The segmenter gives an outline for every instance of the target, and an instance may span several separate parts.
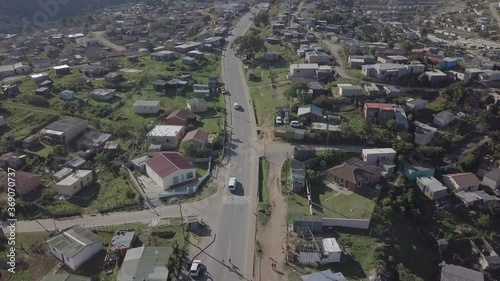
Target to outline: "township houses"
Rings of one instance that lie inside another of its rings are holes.
[[[366,121],[375,124],[382,125],[386,125],[388,121],[395,118],[395,112],[392,104],[384,103],[365,103],[364,108],[364,117]]]
[[[56,185],[58,192],[63,196],[70,197],[89,185],[93,181],[93,177],[92,170],[78,170],[74,172],[74,173],[58,182]]]
[[[500,187],[500,168],[494,168],[486,173],[483,177],[482,184],[486,186],[487,186],[493,190],[499,189]]]
[[[143,246],[141,247],[134,248],[127,250],[127,251],[117,277],[117,281],[144,280],[167,281],[169,274],[167,266],[170,257],[173,253],[173,249],[170,247],[147,247]]]
[[[155,61],[158,61],[163,62],[172,60],[176,58],[175,54],[174,52],[165,50],[166,51],[162,51],[154,53],[151,54],[151,59]]]
[[[14,179],[15,183],[15,192],[19,195],[25,195],[29,193],[41,185],[42,176],[38,174],[31,173],[23,171],[16,171]],[[4,177],[2,185],[7,193],[8,191],[8,177]]]
[[[92,99],[99,101],[108,101],[114,98],[116,94],[114,89],[95,89],[89,94]]]
[[[76,270],[87,261],[101,251],[102,247],[102,241],[100,237],[89,230],[79,225],[75,225],[67,229],[61,231],[50,239],[46,241],[49,247],[51,254],[66,265],[73,270]]]
[[[9,152],[2,154],[0,157],[0,168],[7,170],[7,168],[11,168],[17,170],[21,169],[26,163],[26,155],[17,153],[18,152]]]
[[[66,117],[50,124],[40,131],[42,134],[48,137],[53,141],[60,143],[67,143],[73,139],[79,134],[88,128],[88,120],[79,119],[74,117]]]
[[[362,157],[363,161],[369,165],[370,165],[378,166],[385,161],[389,161],[390,162],[395,163],[396,153],[395,149],[389,148],[377,148],[373,149],[362,149]]]
[[[301,276],[301,281],[347,281],[343,274],[339,272],[335,273],[328,269],[323,271],[313,273]]]
[[[194,98],[187,100],[187,106],[190,111],[194,113],[205,112],[207,111],[208,106],[208,102],[203,98]]]
[[[317,122],[322,121],[323,117],[323,110],[315,105],[310,104],[298,108],[297,113],[297,115],[300,121],[305,124],[310,124],[314,122]]]
[[[437,129],[433,127],[418,121],[414,121],[413,124],[415,127],[415,136],[414,143],[420,146],[424,146],[432,142],[437,131]]]
[[[133,107],[135,113],[138,114],[157,114],[160,110],[160,101],[158,101],[138,100],[134,102]]]
[[[178,45],[174,47],[174,51],[185,54],[189,52],[197,49],[202,46],[202,43],[200,42],[186,42],[186,43],[179,45]]]
[[[195,147],[199,148],[206,147],[209,143],[209,133],[198,129],[197,129],[186,133],[186,134],[181,143],[188,142],[192,143]]]
[[[343,97],[354,97],[363,95],[363,88],[359,86],[355,86],[351,84],[338,84],[337,86],[338,92],[338,94]]]
[[[443,185],[440,181],[433,177],[417,177],[416,182],[421,191],[430,199],[433,200],[438,200],[445,197],[447,194],[447,187]]]
[[[446,126],[455,119],[455,117],[453,113],[447,110],[444,110],[434,115],[433,121],[433,125],[440,127],[444,127]]]
[[[185,129],[183,125],[156,125],[146,136],[147,142],[150,146],[151,150],[155,150],[157,145],[161,149],[163,148],[168,149],[175,149],[179,144],[184,134]]]
[[[190,124],[192,124],[196,121],[196,117],[191,111],[184,109],[181,109],[174,111],[167,116],[164,122],[168,125],[175,125],[186,126]]]
[[[473,270],[460,266],[448,264],[443,264],[441,271],[440,281],[484,281],[484,274],[481,272]]]
[[[382,170],[375,166],[369,165],[365,163],[358,159],[353,158],[347,161],[342,164],[329,169],[326,172],[327,179],[334,183],[351,191],[355,191],[357,188],[368,187],[372,187],[377,184],[378,184],[381,178],[381,174]]]
[[[317,71],[319,70],[319,66],[316,62],[311,64],[294,64],[290,65],[289,70],[288,79],[292,80],[293,79],[315,79],[317,76]]]
[[[380,64],[362,65],[362,73],[366,76],[374,78],[380,80],[392,80],[414,74],[422,74],[425,70],[425,65],[417,63],[406,65],[391,63],[378,63]]]
[[[479,180],[474,174],[470,173],[458,173],[454,174],[443,175],[442,180],[445,186],[447,186],[449,190],[453,192],[468,191],[477,191],[481,182]]]
[[[107,133],[103,133],[91,130],[87,132],[82,136],[82,137],[78,139],[76,143],[77,147],[78,150],[85,151],[101,151],[103,148],[106,142],[111,139],[112,135]]]
[[[146,161],[146,173],[158,186],[164,190],[166,190],[180,186],[192,182],[197,181],[196,170],[189,161],[184,158],[177,152],[163,152],[155,154],[155,156]]]
[[[435,172],[435,168],[428,164],[424,163],[417,163],[411,164],[409,163],[404,165],[403,170],[403,174],[407,179],[411,181],[415,181],[418,177],[433,177]]]

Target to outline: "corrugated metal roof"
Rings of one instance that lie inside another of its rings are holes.
[[[484,277],[483,273],[469,269],[464,267],[446,264],[442,267],[441,276],[441,281],[484,281]]]
[[[145,247],[141,247],[130,249],[127,252],[120,270],[118,274],[117,281],[135,281],[139,280],[158,281],[166,281],[168,276],[169,271],[166,267],[169,258],[174,250],[170,247]]]
[[[102,243],[101,238],[89,230],[79,225],[76,225],[72,227],[63,231],[53,237],[47,241],[48,244],[56,249],[67,257],[72,257],[79,253],[82,249],[89,245],[96,243]]]
[[[49,274],[45,275],[41,281],[91,281],[91,278],[77,275],[65,273],[66,274]]]

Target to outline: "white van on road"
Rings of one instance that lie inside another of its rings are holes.
[[[237,181],[236,177],[231,177],[229,180],[228,186],[228,190],[233,191],[236,189]]]

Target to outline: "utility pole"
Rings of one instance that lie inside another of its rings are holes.
[[[182,210],[182,207],[181,202],[179,197],[178,200],[180,212],[182,227],[183,236],[185,235],[184,230],[184,222]]]

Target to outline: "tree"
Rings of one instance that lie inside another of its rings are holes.
[[[237,47],[237,55],[245,55],[250,58],[254,58],[255,54],[265,50],[265,47],[264,40],[260,37],[253,33],[247,33],[247,34],[241,37],[236,38],[233,42],[235,47]]]
[[[414,48],[415,44],[413,42],[406,40],[401,43],[401,47],[405,52],[406,54],[410,53],[413,48]]]
[[[407,155],[414,150],[414,146],[413,143],[409,142],[401,141],[396,141],[395,143],[394,141],[392,148],[399,154],[403,155]]]
[[[475,172],[479,166],[480,162],[480,153],[479,149],[475,149],[466,153],[461,159],[461,163],[460,165],[461,167],[464,171]]]
[[[401,263],[397,265],[396,269],[398,273],[400,281],[423,281],[423,279],[415,275]]]
[[[195,152],[196,148],[192,142],[188,141],[181,143],[180,148],[181,153],[187,156],[191,157]]]
[[[460,83],[455,83],[444,89],[440,92],[440,95],[445,98],[456,106],[458,105],[461,106],[465,98],[465,97],[473,95],[473,93],[472,89],[466,87],[464,83],[462,82],[458,82]]]
[[[267,25],[269,22],[269,18],[267,13],[260,13],[254,17],[254,23],[257,27],[261,27],[261,25]]]
[[[289,98],[297,97],[299,92],[306,91],[309,89],[305,83],[296,83],[298,84],[294,84],[288,88],[284,91],[284,95]]]
[[[419,75],[418,78],[419,83],[424,84],[424,85],[429,83],[429,81],[428,76],[424,73],[423,73]]]
[[[476,221],[477,225],[483,228],[487,228],[490,227],[492,222],[490,218],[489,214],[485,213],[483,215],[482,213]]]
[[[389,130],[395,130],[396,126],[396,121],[392,119],[387,122],[387,126]]]

